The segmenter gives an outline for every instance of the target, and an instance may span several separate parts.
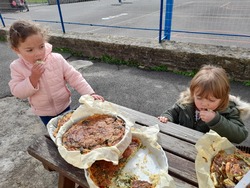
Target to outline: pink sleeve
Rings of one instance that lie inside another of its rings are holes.
[[[77,90],[79,94],[83,95],[87,94],[91,94],[95,92],[94,91],[90,85],[88,83],[83,77],[81,73],[79,72],[71,65],[64,59],[63,61],[64,71],[65,79],[70,86]]]
[[[11,64],[10,66],[11,74],[11,79],[9,83],[9,85],[11,92],[14,96],[18,98],[23,99],[27,98],[31,96],[36,92],[38,91],[38,88],[34,88],[31,83],[28,76],[25,77],[24,75],[19,72],[19,71],[21,68],[14,65],[16,64]]]

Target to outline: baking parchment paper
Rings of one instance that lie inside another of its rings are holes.
[[[63,116],[69,113],[75,112],[73,111],[75,110],[70,110],[56,117],[51,119],[46,126],[51,139],[55,142],[56,138],[53,134],[57,127],[58,122],[62,117],[63,119]]]
[[[145,180],[150,182],[155,183],[156,187],[154,188],[176,188],[175,183],[172,177],[168,173],[168,161],[165,153],[162,148],[157,142],[157,135],[159,131],[158,125],[154,125],[149,127],[135,126],[131,128],[132,135],[140,139],[144,148],[138,151],[136,155],[130,159],[121,172],[126,172],[131,173],[138,176],[140,180]],[[85,175],[90,187],[91,188],[99,188],[95,184],[90,177],[88,170],[85,170]],[[114,187],[109,187],[112,188]]]
[[[56,145],[57,144],[60,155],[69,163],[76,167],[83,169],[90,167],[96,160],[104,160],[112,162],[114,164],[118,164],[119,157],[123,153],[130,143],[132,138],[131,128],[134,124],[128,118],[123,116],[110,102],[106,101],[103,102],[99,100],[95,100],[92,96],[88,95],[84,95],[78,100],[81,104],[74,112],[71,117],[69,121],[68,121],[60,128],[55,140]],[[117,144],[113,146],[109,147],[103,147],[95,149],[85,154],[81,154],[80,151],[69,151],[63,146],[62,141],[62,136],[73,124],[82,119],[90,116],[95,114],[107,114],[120,117],[126,122],[125,129],[125,133],[121,141]]]
[[[196,176],[197,174],[198,183],[200,188],[214,188],[213,182],[210,177],[210,167],[214,156],[221,150],[225,150],[229,153],[231,152],[233,153],[235,151],[236,147],[226,138],[219,135],[214,131],[210,130],[210,131],[201,137],[197,142],[195,146],[196,149],[198,153],[197,154],[195,162]]]

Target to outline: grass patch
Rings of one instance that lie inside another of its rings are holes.
[[[0,41],[2,42],[6,42],[7,41],[6,37],[2,36],[0,36]]]
[[[186,71],[188,72],[182,71],[172,71],[176,74],[182,75],[190,77],[194,77],[194,75],[198,72],[194,70],[190,71]]]
[[[246,86],[250,86],[250,81],[245,81],[242,83]]]
[[[48,3],[48,0],[27,0],[27,3]]]
[[[73,56],[78,57],[83,57],[83,53],[81,52],[76,52],[68,48],[62,48],[54,47],[53,50],[53,52],[62,53],[69,53]]]
[[[155,66],[150,68],[150,70],[156,71],[160,71],[165,72],[169,71],[167,66],[161,65],[157,66]]]
[[[92,57],[89,58],[89,60],[92,60],[104,62],[109,64],[124,65],[130,66],[134,66],[136,67],[140,65],[137,62],[133,61],[128,61],[122,60],[108,56],[109,55],[104,55],[100,58]],[[68,48],[59,48],[55,47],[54,49],[53,47],[53,52],[62,53],[69,53],[73,56],[78,57],[84,57],[83,53],[81,52],[76,52]]]
[[[124,65],[130,66],[134,66],[136,67],[140,65],[136,62],[134,61],[128,61],[122,60],[108,56],[109,55],[103,55],[100,59],[101,61],[109,64]]]
[[[127,61],[115,58],[112,57],[107,55],[103,55],[101,58],[91,57],[90,60],[100,61],[108,64],[119,65],[125,65],[129,66],[138,67],[139,65],[140,64],[134,61]]]

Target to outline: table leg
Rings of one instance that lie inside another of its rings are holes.
[[[75,183],[66,177],[59,173],[59,177],[58,188],[74,188],[75,187]]]
[[[46,164],[43,163],[44,168],[49,171],[54,171],[54,170],[49,168]]]

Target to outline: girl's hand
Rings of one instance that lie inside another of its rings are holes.
[[[104,99],[102,96],[101,96],[94,93],[90,95],[96,100],[101,100],[103,103]]]
[[[201,111],[200,112],[200,117],[202,121],[207,122],[211,121],[215,116],[215,112],[211,110],[203,110]]]
[[[31,70],[31,72],[30,81],[34,88],[36,88],[40,78],[44,72],[45,70],[44,65],[42,64],[37,64],[35,63]]]
[[[33,78],[38,78],[39,79],[44,72],[45,70],[44,65],[42,64],[35,63],[31,70],[31,76],[35,77]]]
[[[166,123],[168,122],[168,118],[161,116],[160,116],[157,118],[161,121],[159,122]]]

